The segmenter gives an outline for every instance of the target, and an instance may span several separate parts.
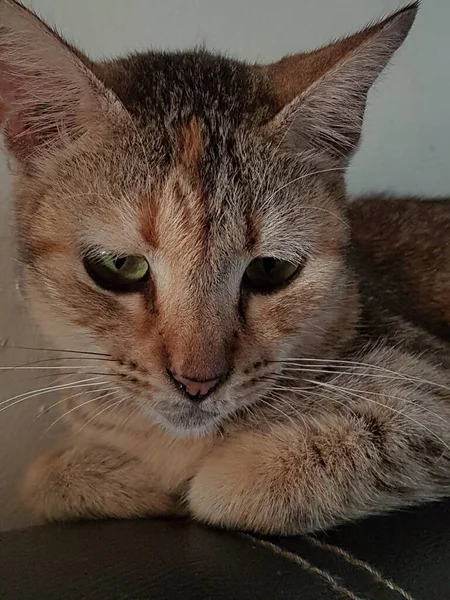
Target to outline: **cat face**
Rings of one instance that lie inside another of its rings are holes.
[[[182,126],[180,154],[170,165],[158,167],[159,155],[146,153],[130,139],[124,148],[111,147],[63,161],[56,185],[46,182],[30,214],[25,207],[20,218],[26,216],[26,292],[40,321],[59,347],[74,348],[74,338],[79,349],[109,353],[115,362],[106,364],[125,391],[141,405],[144,413],[189,431],[207,427],[269,392],[281,359],[317,351],[327,342],[327,331],[341,312],[347,280],[343,257],[347,235],[341,201],[341,185],[338,179],[325,180],[315,172],[324,170],[312,160],[287,158],[271,143],[247,130],[230,132],[227,141],[229,155],[213,164],[211,155],[217,150],[217,140],[209,149],[206,136],[194,132],[200,122],[196,120]],[[195,384],[217,380],[211,393],[201,396]],[[197,164],[186,164],[186,151],[193,152],[194,143],[202,144],[196,155]],[[180,378],[190,380],[194,399],[180,383]],[[120,274],[120,267],[131,269],[131,280]],[[150,178],[142,167],[148,160]]]
[[[15,191],[25,290],[31,307],[46,332],[62,347],[108,354],[107,372],[120,389],[126,406],[180,434],[206,433],[237,412],[270,400],[274,379],[280,380],[282,362],[292,357],[323,356],[351,334],[354,285],[345,260],[348,235],[345,215],[343,171],[358,142],[367,91],[411,26],[416,9],[410,8],[357,35],[313,53],[287,58],[273,65],[254,67],[200,51],[182,54],[145,54],[95,66],[13,1],[0,1],[0,69],[5,75],[0,87],[3,100],[6,142],[15,166]]]

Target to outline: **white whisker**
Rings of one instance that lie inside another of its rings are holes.
[[[106,357],[110,357],[110,354],[96,352],[84,351],[69,349],[51,348],[39,347],[19,346],[21,345],[13,346],[8,344],[4,349],[9,350],[21,350],[30,351],[51,352],[77,354],[92,356]]]
[[[391,381],[401,380],[404,381],[411,381],[416,382],[416,379],[411,379],[405,375],[383,374],[363,373],[359,371],[355,372],[350,370],[342,371],[344,370],[328,370],[312,366],[307,366],[303,367],[294,367],[285,369],[286,371],[293,372],[302,372],[319,374],[329,374],[337,376],[352,375],[359,377],[365,377],[375,379],[373,380],[379,379]]]
[[[114,390],[119,388],[106,388],[98,390],[99,389],[91,390],[84,390],[82,391],[67,397],[65,397],[47,407],[45,412],[49,412],[50,411],[57,406],[63,403],[68,403],[69,401],[81,396],[94,393],[97,394],[101,394],[108,391]],[[41,413],[33,420],[36,421],[42,417],[45,413]]]
[[[9,408],[19,403],[34,397],[47,393],[51,393],[62,390],[77,387],[86,387],[104,384],[107,381],[97,381],[99,377],[93,377],[93,378],[82,380],[79,382],[73,382],[61,385],[48,387],[37,390],[27,392],[7,399],[0,402],[0,406],[9,403],[6,407],[0,409],[0,413]],[[94,382],[92,383],[86,383],[88,382]]]
[[[302,366],[301,363],[303,361],[308,364],[303,365],[304,368],[309,367],[309,363],[322,361],[329,364],[330,366],[342,364],[352,366],[352,368],[369,368],[387,373],[401,379],[438,387],[447,391],[450,391],[450,387],[439,383],[404,373],[395,371],[379,365],[374,365],[367,363],[355,361],[341,360],[319,359],[301,358],[303,359],[290,359],[277,361],[273,361],[286,365],[292,364],[295,366]],[[291,370],[290,366],[289,368],[282,367],[286,370]],[[336,370],[332,372],[336,375]],[[356,375],[360,376],[359,371]]]
[[[72,366],[66,365],[68,366],[16,366],[18,367],[2,366],[0,367],[0,371],[7,370],[13,371],[30,370],[61,370],[72,369],[70,370],[77,369],[92,369],[94,365],[80,365]]]
[[[281,414],[290,421],[293,425],[297,427],[299,425],[292,418],[278,407],[273,404],[272,404],[265,399],[260,397],[259,401],[280,413]]]
[[[296,392],[297,390],[296,388],[292,388],[276,386],[274,389],[278,390]],[[346,404],[341,402],[334,399],[331,400],[334,400],[339,404],[343,406],[348,409],[350,413],[352,413],[356,418],[356,415],[352,409],[347,405]],[[307,390],[303,389],[302,391],[302,395],[306,397],[305,391],[309,397],[312,392],[313,394],[312,390]],[[323,395],[316,393],[315,395],[323,399],[324,399]],[[321,408],[325,408],[322,406],[321,404]]]
[[[108,410],[112,409],[112,408],[116,407],[125,401],[125,398],[122,398],[117,401],[113,403],[108,403],[108,405],[94,415],[85,423],[83,425],[76,433],[77,435],[95,419]]]
[[[79,409],[83,407],[96,401],[103,400],[107,397],[114,394],[120,388],[116,388],[111,391],[105,395],[102,394],[92,399],[90,399],[83,403],[72,408],[64,413],[49,426],[46,430],[46,432],[50,431],[59,422],[70,414]]]
[[[385,408],[403,417],[429,433],[441,443],[446,449],[450,451],[450,446],[443,440],[432,430],[415,419],[399,410],[392,407],[387,404],[373,400],[372,398],[368,398],[356,392],[352,389],[339,387],[332,384],[319,381],[310,380],[308,383],[336,391],[341,391],[346,393],[349,395],[374,404],[383,408]]]

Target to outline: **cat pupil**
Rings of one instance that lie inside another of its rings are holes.
[[[114,261],[117,269],[118,270],[122,269],[122,268],[125,264],[127,259],[123,257],[121,258],[119,258]]]
[[[273,258],[269,257],[270,258],[263,258],[263,266],[265,271],[269,274],[275,269],[277,261]]]

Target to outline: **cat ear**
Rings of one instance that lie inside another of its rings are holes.
[[[286,57],[274,64],[264,67],[281,109],[270,126],[285,147],[297,151],[301,148],[312,147],[331,156],[340,163],[346,164],[359,143],[365,106],[369,90],[392,56],[405,39],[414,21],[418,8],[418,1],[399,11],[380,23],[370,26],[356,34],[313,52]]]
[[[105,121],[105,113],[112,109],[118,109],[119,103],[115,97],[94,75],[90,68],[88,59],[74,49],[32,13],[14,0],[0,0],[0,84],[1,118],[7,147],[18,160],[23,161],[43,150],[59,147],[67,141],[76,139],[88,131],[96,131]]]

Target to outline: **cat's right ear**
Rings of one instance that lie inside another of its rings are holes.
[[[0,0],[0,86],[1,120],[7,148],[18,161],[24,162],[47,151],[52,151],[88,132],[93,134],[105,126],[107,113],[125,111],[112,92],[106,88],[94,75],[90,68],[88,59],[75,50],[37,17],[15,0]]]

